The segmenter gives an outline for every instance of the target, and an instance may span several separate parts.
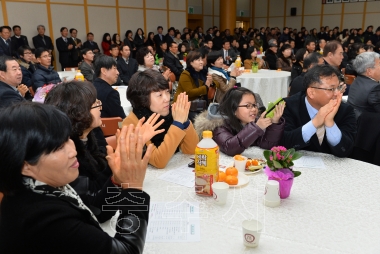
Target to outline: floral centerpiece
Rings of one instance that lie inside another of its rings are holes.
[[[302,155],[293,148],[287,150],[285,147],[279,146],[273,148],[270,150],[265,150],[263,153],[267,161],[267,165],[264,170],[265,174],[267,175],[269,180],[275,180],[279,182],[280,188],[280,198],[286,198],[290,195],[290,191],[292,186],[294,177],[298,177],[302,172],[292,170],[292,166],[294,165],[293,161],[300,158]]]
[[[183,60],[186,62],[187,57],[187,53],[184,53],[183,56]]]

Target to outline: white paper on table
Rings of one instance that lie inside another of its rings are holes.
[[[294,167],[309,168],[315,168],[326,169],[326,167],[321,157],[306,156],[302,156],[302,157],[292,162],[294,163]]]
[[[151,202],[150,206],[148,230],[147,231],[146,242],[193,242],[200,241],[200,227],[199,204],[198,202],[184,202],[180,203],[176,202]]]
[[[173,183],[191,188],[195,186],[195,173],[193,172],[193,168],[190,168],[186,165],[183,166],[177,169],[168,171],[163,174],[159,177],[157,178],[159,179]]]

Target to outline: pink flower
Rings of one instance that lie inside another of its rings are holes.
[[[271,154],[270,159],[272,162],[273,160],[273,156]]]

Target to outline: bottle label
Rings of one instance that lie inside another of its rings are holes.
[[[212,187],[211,189],[212,184],[218,180],[219,172],[219,147],[217,146],[213,148],[201,148],[197,147],[195,151],[195,190],[198,195],[213,196]]]

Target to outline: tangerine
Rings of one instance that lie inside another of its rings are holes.
[[[234,158],[236,160],[245,160],[245,158],[243,156],[239,155],[235,155]]]
[[[252,160],[252,162],[251,162],[253,166],[258,166],[259,164],[257,160]]]
[[[226,178],[226,173],[222,171],[219,171],[219,175],[218,182],[224,182]]]
[[[252,160],[247,160],[246,164],[246,168],[247,168],[252,165]]]
[[[230,167],[226,169],[225,174],[227,175],[231,175],[237,177],[238,173],[238,170],[234,167]]]
[[[227,184],[232,185],[237,185],[238,183],[238,178],[236,176],[228,175],[227,174],[225,181]]]

